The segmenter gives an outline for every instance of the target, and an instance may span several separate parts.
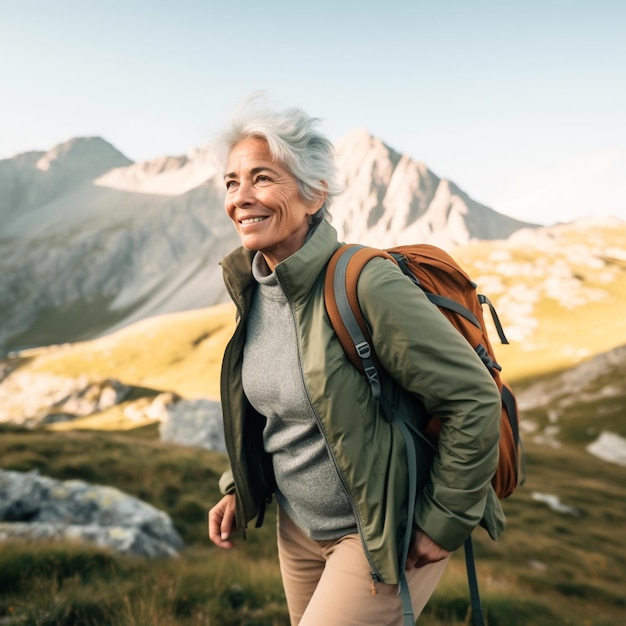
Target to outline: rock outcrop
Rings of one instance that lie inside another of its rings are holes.
[[[129,394],[131,388],[115,379],[108,379],[96,381],[90,380],[85,376],[74,378],[43,373],[36,374],[19,370],[8,372],[4,380],[0,380],[0,422],[9,422],[30,427],[42,424],[70,420],[103,411],[123,401]]]
[[[40,475],[35,471],[24,473],[0,470],[0,541],[16,538],[40,539],[64,539],[86,541],[121,553],[154,558],[176,556],[183,547],[184,543],[167,514],[140,500],[128,495],[113,487],[91,485],[79,480],[60,481]]]
[[[626,395],[626,376],[619,377],[620,372],[626,373],[626,346],[620,346],[608,352],[595,356],[564,372],[536,382],[520,391],[517,395],[517,399],[520,410],[529,410],[549,405],[563,408],[583,402],[591,402],[605,398],[616,397]]]
[[[207,399],[183,399],[169,391],[159,394],[149,402],[137,401],[127,405],[124,409],[124,414],[132,421],[139,422],[147,420],[159,422],[159,434],[162,441],[180,445],[198,447],[217,452],[226,452],[221,407],[219,402]]]
[[[166,406],[165,414],[160,423],[160,436],[163,441],[184,445],[201,447],[213,451],[222,452],[226,451],[223,426],[221,406],[219,402],[203,399],[183,400]]]

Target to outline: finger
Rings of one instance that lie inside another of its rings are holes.
[[[223,512],[218,510],[212,509],[209,513],[208,525],[209,537],[214,544],[218,547],[228,549],[234,546],[233,542],[228,540],[230,533],[224,533],[222,530],[223,516]]]
[[[234,507],[227,507],[224,512],[220,528],[220,536],[223,541],[229,540],[231,534],[236,530],[235,509]]]
[[[216,544],[220,538],[220,530],[221,516],[216,513],[215,509],[211,509],[208,514],[208,530],[209,538]]]
[[[419,559],[419,555],[413,547],[412,548],[407,555],[405,566],[405,570],[407,571],[415,567]]]

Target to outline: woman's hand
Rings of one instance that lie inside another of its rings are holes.
[[[428,564],[440,561],[448,557],[452,553],[442,547],[434,541],[424,532],[420,528],[415,528],[414,536],[407,558],[405,570],[408,570],[414,567],[418,568]]]
[[[231,534],[237,530],[235,518],[236,502],[236,498],[235,494],[227,494],[209,511],[208,518],[208,531],[209,537],[218,547],[228,549],[234,547],[234,543],[230,539]]]

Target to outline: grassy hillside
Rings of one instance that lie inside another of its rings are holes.
[[[234,327],[234,308],[229,305],[221,305],[210,309],[182,312],[147,319],[96,340],[39,350],[35,349],[21,354],[29,359],[37,355],[30,366],[34,374],[40,371],[65,376],[114,377],[128,384],[174,391],[185,397],[219,397],[219,389],[215,374],[220,365],[224,346]]]
[[[82,378],[96,382],[114,378],[132,388],[130,394],[124,402],[96,415],[80,418],[70,423],[59,423],[50,427],[62,430],[81,428],[121,429],[132,428],[149,423],[130,420],[123,411],[131,403],[146,403],[160,392],[173,392],[185,398],[200,398],[219,399],[219,372],[224,348],[234,328],[235,311],[232,305],[221,305],[208,309],[189,311],[143,320],[109,335],[90,341],[25,350],[7,359],[4,364],[14,375],[41,376],[55,376],[72,379]],[[20,409],[16,394],[12,394],[16,404],[14,412],[19,413]],[[28,389],[19,391],[28,394]],[[10,384],[10,377],[4,384]]]
[[[144,320],[101,339],[21,352],[4,362],[5,386],[14,375],[80,377],[95,381],[114,378],[131,387],[131,396],[120,405],[99,414],[30,431],[0,424],[0,468],[25,471],[35,468],[55,478],[77,478],[117,487],[168,512],[188,545],[179,559],[153,562],[124,558],[96,549],[68,544],[0,543],[0,624],[151,626],[241,625],[270,626],[287,624],[276,559],[272,509],[264,527],[228,554],[212,547],[206,536],[206,512],[218,498],[217,479],[227,464],[224,455],[159,442],[157,424],[131,422],[123,412],[128,403],[146,402],[163,390],[188,398],[219,398],[219,370],[223,349],[234,325],[234,307],[227,305]],[[626,487],[623,468],[594,458],[585,449],[603,430],[626,436],[623,414],[626,410],[625,365],[612,368],[590,388],[524,413],[528,479],[526,485],[504,503],[509,522],[503,539],[493,544],[481,530],[475,533],[479,575],[489,626],[613,626],[626,622]],[[506,377],[521,391],[538,379],[549,387],[563,385],[557,374],[588,357],[626,343],[626,225],[588,227],[564,226],[506,242],[477,243],[454,253],[495,304],[513,343],[496,347]],[[468,599],[462,554],[457,554],[419,624],[457,626],[466,623]],[[550,503],[562,505],[562,512],[550,508]]]
[[[487,295],[495,305],[511,344],[499,345],[495,331],[490,333],[499,359],[509,380],[515,381],[552,372],[569,367],[588,357],[605,352],[626,342],[626,285],[626,222],[593,223],[581,222],[528,232],[520,232],[507,241],[477,243],[457,250],[454,255],[478,284],[479,290]],[[486,321],[490,317],[485,309]]]
[[[0,622],[4,624],[146,626],[235,625],[275,626],[288,624],[275,553],[275,516],[271,507],[264,528],[250,531],[247,543],[240,540],[234,552],[224,552],[212,547],[206,536],[206,512],[218,497],[217,478],[225,466],[225,457],[205,451],[169,445],[156,440],[155,426],[128,432],[56,432],[3,427],[0,436],[0,457],[4,469],[24,470],[38,468],[42,473],[64,479],[78,476],[99,484],[111,484],[168,511],[188,546],[178,559],[152,562],[119,556],[97,549],[66,543],[31,544],[19,542],[0,544]],[[481,530],[476,533],[477,569],[489,626],[555,626],[613,626],[626,622],[626,545],[620,538],[626,523],[624,469],[601,462],[585,453],[580,445],[567,443],[557,450],[528,441],[528,483],[504,504],[510,522],[502,539],[494,544]],[[427,626],[464,624],[469,602],[462,553],[456,555],[420,623]],[[578,512],[574,515],[555,512],[532,497],[535,492],[554,494]]]
[[[495,304],[511,344],[499,345],[495,331],[490,334],[507,380],[515,382],[567,368],[589,357],[626,343],[626,306],[626,224],[618,222],[609,224],[572,224],[537,231],[500,242],[480,242],[455,251],[455,256]],[[12,362],[24,371],[71,377],[83,375],[95,380],[114,377],[126,384],[154,391],[173,391],[186,398],[202,397],[219,398],[219,368],[224,347],[234,327],[234,307],[226,304],[206,309],[172,314],[148,319],[96,340],[21,352]],[[109,421],[114,428],[121,425],[119,412]]]

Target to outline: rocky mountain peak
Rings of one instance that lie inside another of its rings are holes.
[[[45,152],[30,152],[0,161],[0,217],[5,218],[21,214],[26,210],[50,202],[110,170],[122,166],[127,166],[133,162],[113,146],[100,137],[79,137],[62,143]]]
[[[94,185],[136,193],[154,194],[165,196],[179,196],[198,188],[212,178],[215,173],[215,163],[212,151],[208,147],[203,149],[196,149],[187,154],[175,156],[161,156],[147,161],[113,169],[94,180]]]
[[[386,247],[418,241],[428,242],[448,248],[466,244],[472,240],[505,238],[519,228],[532,225],[504,216],[473,200],[453,182],[436,176],[425,164],[414,160],[407,155],[401,155],[364,129],[357,129],[336,142],[338,167],[343,178],[344,192],[331,207],[333,222],[342,240]]]
[[[384,143],[384,142],[372,135],[365,128],[359,128],[349,133],[336,142],[337,160],[338,167],[345,180],[352,182],[355,177],[373,175],[377,178],[379,182],[388,181],[393,170],[402,156]]]
[[[129,165],[133,162],[124,155],[112,145],[99,136],[74,138],[55,146],[40,157],[35,165],[37,169],[44,172],[49,172],[63,170],[69,170],[83,178],[90,178],[116,167]]]

